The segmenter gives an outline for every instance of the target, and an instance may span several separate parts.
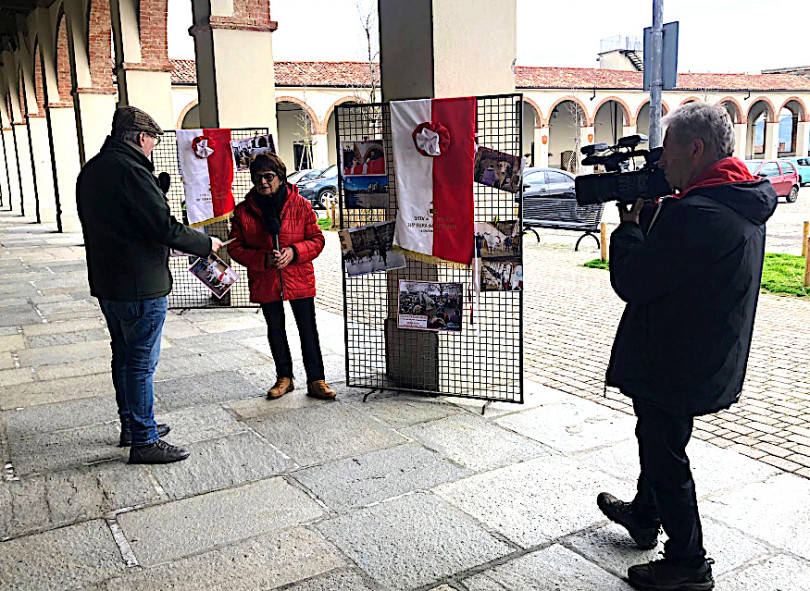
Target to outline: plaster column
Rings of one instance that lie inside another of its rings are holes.
[[[799,121],[797,125],[796,134],[796,157],[807,157],[810,153],[810,121]]]
[[[579,147],[581,148],[594,143],[595,139],[595,128],[592,126],[580,128],[580,140]],[[581,161],[584,157],[581,152],[577,152],[574,156],[576,160],[576,164],[574,169],[579,174],[589,174],[593,173],[593,166],[582,166]]]
[[[380,62],[382,95],[385,101],[508,93],[514,91],[514,74],[512,68],[516,55],[516,0],[387,0],[379,2]],[[387,375],[395,385],[440,392],[443,378],[438,358],[452,355],[452,351],[443,349],[436,334],[398,329],[396,325],[398,280],[418,275],[422,280],[438,280],[437,266],[408,259],[406,270],[389,272],[387,276],[388,303],[385,330]],[[498,15],[482,22],[481,15]]]
[[[734,123],[735,148],[733,154],[736,157],[744,161],[746,157],[748,123]]]
[[[638,134],[637,126],[633,125],[623,125],[619,137],[625,137]],[[642,145],[642,147],[646,147],[646,145]]]
[[[49,138],[47,126],[47,121],[43,115],[39,116],[28,115],[28,131],[30,135],[30,143],[33,156],[35,176],[37,185],[37,194],[39,202],[39,219],[40,223],[57,224],[57,212],[54,188],[54,182]]]
[[[272,51],[272,33],[279,25],[270,19],[269,0],[234,0],[227,2],[212,0],[192,0],[194,26],[189,31],[195,41],[200,121],[201,127],[268,127],[278,143],[273,56]],[[244,65],[247,58],[250,67]]]
[[[17,152],[15,148],[15,142],[12,127],[4,127],[2,132],[3,136],[4,152],[4,163],[6,167],[6,173],[3,175],[2,184],[4,199],[4,206],[11,211],[20,211],[20,192],[19,175],[17,161]]]
[[[54,163],[56,171],[56,179],[55,183],[58,221],[62,232],[80,232],[81,228],[78,217],[75,193],[76,187],[76,180],[81,169],[79,153],[76,148],[79,143],[77,132],[76,119],[74,108],[70,106],[61,106],[49,105],[48,109],[52,128],[52,139]],[[111,116],[107,121],[111,122]]]
[[[765,150],[763,158],[766,159],[774,159],[778,158],[779,126],[779,122],[766,121],[765,128],[764,148]]]
[[[18,163],[18,172],[20,181],[22,197],[20,214],[34,219],[36,216],[36,190],[30,150],[28,131],[26,124],[22,123],[13,123],[13,132],[16,143],[16,151]]]
[[[324,133],[325,134],[314,134],[312,137],[313,163],[313,168],[327,168],[329,165],[329,152],[330,148],[328,140],[328,135]]]
[[[78,129],[82,165],[97,154],[100,150],[106,138],[110,134],[112,119],[116,106],[114,92],[80,88],[74,94],[74,106],[76,117],[74,124]]]
[[[166,29],[167,13],[157,10],[147,15],[139,13],[145,9],[145,4],[132,0],[111,0],[110,7],[115,53],[119,104],[136,106],[150,114],[163,129],[174,129],[176,123],[172,107],[171,84],[171,73],[173,68],[167,54]]]
[[[548,147],[549,133],[549,127],[534,127],[534,154],[535,158],[533,166],[546,168],[548,167],[549,153]]]

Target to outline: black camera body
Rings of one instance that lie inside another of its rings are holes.
[[[607,172],[576,176],[575,181],[576,199],[579,205],[587,205],[615,201],[623,203],[634,203],[638,198],[653,200],[674,192],[665,179],[664,171],[657,166],[663,151],[661,147],[650,150],[636,148],[639,144],[648,141],[646,136],[639,134],[621,138],[614,147],[604,143],[587,145],[580,150],[585,158],[581,162],[585,166],[603,165]],[[630,170],[631,159],[642,156],[646,162],[642,168],[635,170]]]

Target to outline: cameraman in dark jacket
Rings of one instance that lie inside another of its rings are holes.
[[[121,424],[120,446],[131,446],[129,463],[163,463],[186,459],[190,453],[184,448],[170,445],[159,438],[169,432],[169,425],[156,425],[153,412],[153,375],[158,362],[162,329],[167,309],[166,295],[170,292],[172,283],[168,266],[169,248],[205,257],[221,248],[221,241],[184,226],[171,215],[166,198],[158,186],[150,156],[164,131],[146,112],[131,106],[117,108],[113,118],[111,137],[107,138],[99,154],[89,161],[82,170],[77,180],[77,204],[84,237],[91,294],[98,299],[111,336],[112,374]]]
[[[706,558],[693,478],[685,449],[692,433],[693,417],[725,409],[739,400],[750,348],[764,255],[765,223],[775,210],[777,198],[768,180],[754,178],[741,160],[731,157],[734,147],[733,124],[724,106],[695,102],[682,106],[663,120],[668,125],[660,164],[670,185],[680,193],[662,200],[646,233],[639,227],[640,199],[629,211],[620,206],[621,223],[611,236],[610,270],[613,289],[627,304],[616,335],[606,381],[633,399],[641,470],[636,498],[629,504],[601,492],[596,503],[609,518],[625,527],[639,546],[649,548],[656,546],[660,523],[668,537],[664,559],[629,568],[629,580],[636,588],[702,590],[714,587],[710,563]]]

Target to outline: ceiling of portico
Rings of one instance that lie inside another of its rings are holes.
[[[26,18],[29,12],[39,7],[47,7],[53,4],[57,0],[0,0],[0,50],[14,51],[17,47],[17,38],[18,32],[23,31],[25,27]]]

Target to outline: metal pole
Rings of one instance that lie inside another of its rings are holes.
[[[653,0],[652,54],[651,62],[652,66],[650,92],[651,90],[650,113],[649,147],[654,148],[662,145],[661,123],[662,105],[663,73],[663,0]]]

